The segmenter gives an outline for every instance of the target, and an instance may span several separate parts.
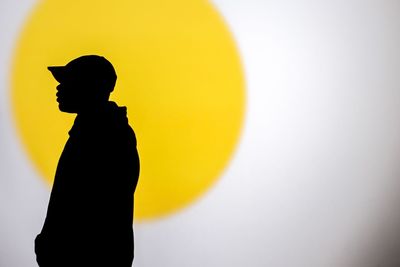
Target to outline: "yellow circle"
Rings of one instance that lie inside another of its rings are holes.
[[[25,25],[17,44],[12,69],[12,103],[17,127],[26,150],[39,171],[48,182],[52,183],[56,166],[75,116],[59,112],[55,98],[57,83],[45,67],[52,65],[62,65],[81,55],[92,54],[102,55],[112,62],[118,74],[117,84],[111,98],[121,105],[128,107],[128,118],[137,135],[139,152],[141,160],[141,173],[135,197],[135,218],[148,219],[166,215],[184,207],[204,193],[222,173],[234,151],[240,132],[244,111],[244,83],[239,58],[233,40],[222,19],[206,0],[120,0],[116,1],[100,0],[60,0],[54,1],[46,0],[39,3]]]

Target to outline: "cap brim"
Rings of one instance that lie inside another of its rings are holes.
[[[59,82],[61,83],[61,82],[65,81],[66,77],[66,71],[65,66],[49,66],[48,69],[52,74],[55,79]]]

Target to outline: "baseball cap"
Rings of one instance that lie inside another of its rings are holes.
[[[78,83],[82,83],[95,86],[112,92],[116,82],[117,76],[114,68],[108,60],[102,56],[94,55],[86,55],[77,58],[71,61],[64,66],[49,66],[48,69],[52,74],[57,81],[61,83],[71,82]]]

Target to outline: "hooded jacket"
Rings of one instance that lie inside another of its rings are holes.
[[[128,123],[125,107],[119,107],[113,102],[109,102],[103,107],[93,112],[80,114],[76,118],[73,126],[69,133],[69,138],[61,155],[57,168],[46,217],[42,231],[35,240],[35,250],[39,266],[131,266],[133,258],[133,231],[132,227],[134,199],[133,198],[139,175],[139,159],[136,147],[136,138],[134,132]]]

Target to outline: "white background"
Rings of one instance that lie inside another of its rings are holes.
[[[219,182],[201,200],[177,214],[158,221],[135,225],[135,267],[190,267],[252,266],[293,267],[400,266],[400,125],[400,2],[387,0],[335,0],[215,0],[215,4],[225,18],[237,42],[243,62],[247,86],[247,108],[244,132],[235,157]],[[13,124],[9,96],[9,80],[14,46],[23,22],[36,1],[30,0],[1,0],[0,5],[0,240],[0,267],[35,266],[33,239],[41,228],[47,205],[49,191],[24,152]]]

